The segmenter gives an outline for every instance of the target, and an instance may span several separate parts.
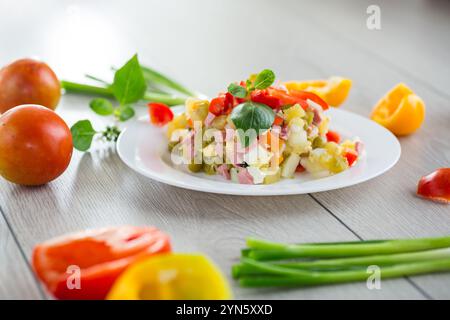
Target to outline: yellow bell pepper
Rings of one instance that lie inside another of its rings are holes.
[[[374,108],[370,118],[388,129],[393,133],[397,135],[405,135],[410,134],[417,130],[423,123],[425,116],[425,104],[421,98],[414,94],[414,92],[404,84],[402,83],[397,85],[380,100]]]
[[[219,300],[231,298],[231,292],[225,279],[216,266],[205,256],[198,254],[161,254],[148,259],[143,260],[132,265],[117,279],[109,293],[106,299],[113,300],[193,300],[198,299]]]
[[[294,81],[286,82],[284,84],[289,91],[294,90],[308,91],[314,93],[320,97],[331,106],[336,107],[340,106],[346,99],[348,95],[352,85],[352,80],[339,77],[331,77],[327,80]]]

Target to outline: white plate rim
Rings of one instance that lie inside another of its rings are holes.
[[[240,196],[270,196],[291,195],[315,193],[340,189],[359,184],[375,178],[389,171],[399,161],[401,154],[401,145],[397,138],[387,129],[367,118],[355,113],[348,111],[334,108],[332,112],[344,113],[363,121],[368,121],[380,130],[383,130],[385,134],[389,137],[394,144],[397,151],[390,164],[374,173],[360,177],[355,179],[342,182],[331,187],[326,182],[311,189],[300,190],[296,189],[288,190],[282,190],[275,188],[277,183],[270,185],[245,185],[233,183],[229,181],[212,181],[217,183],[217,187],[213,188],[199,184],[190,184],[183,181],[174,180],[157,174],[153,174],[132,163],[133,161],[128,158],[124,153],[121,146],[128,130],[129,126],[123,129],[117,141],[116,148],[118,154],[120,158],[128,167],[144,176],[156,181],[169,185],[185,189],[209,193],[235,195]],[[324,179],[330,179],[343,174],[353,169],[353,167],[339,174],[315,180],[324,182]],[[173,108],[176,113],[182,106]],[[206,180],[199,177],[194,177],[190,175],[189,176],[197,179]],[[135,121],[142,121],[142,117]],[[225,184],[229,188],[223,188]],[[266,186],[275,186],[275,187],[269,188]]]

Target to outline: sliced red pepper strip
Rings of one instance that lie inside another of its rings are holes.
[[[49,240],[34,247],[32,262],[35,272],[55,298],[62,299],[104,299],[115,280],[129,265],[140,259],[160,253],[171,251],[169,237],[154,227],[144,227],[122,226],[93,230],[72,234]],[[76,285],[75,276],[79,276],[80,289],[72,288],[68,284]],[[79,274],[69,272],[71,268],[79,268]]]
[[[282,107],[283,105],[282,101],[278,98],[270,95],[268,91],[266,90],[256,90],[251,93],[251,101],[264,104],[268,106],[273,109],[278,109]]]
[[[166,105],[162,103],[149,103],[148,106],[149,114],[151,123],[158,126],[163,126],[169,122],[173,120],[174,115],[171,109]]]
[[[280,99],[283,106],[288,105],[292,105],[299,104],[305,111],[308,107],[308,103],[304,99],[290,95],[289,93],[281,89],[272,88],[268,88],[270,89],[267,89],[270,95],[279,99]]]
[[[297,98],[305,100],[305,101],[309,99],[310,100],[316,103],[321,106],[323,110],[327,110],[329,107],[327,103],[321,98],[317,95],[311,92],[306,91],[292,90],[288,92],[293,96]]]

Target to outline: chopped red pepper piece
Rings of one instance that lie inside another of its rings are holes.
[[[171,251],[169,237],[154,227],[144,227],[120,226],[86,231],[56,238],[37,245],[34,249],[32,261],[35,272],[54,296],[59,299],[104,299],[115,280],[129,265],[140,259],[159,253]],[[75,287],[79,278],[79,288]],[[79,273],[75,274],[78,267]]]
[[[261,103],[266,105],[273,109],[278,109],[282,107],[283,105],[281,99],[271,96],[267,90],[256,90],[251,93],[251,100],[254,102]]]
[[[444,203],[450,203],[450,168],[441,168],[426,176],[422,177],[419,182],[417,190],[417,194],[422,197],[432,200]]]
[[[344,152],[344,156],[347,160],[349,166],[352,166],[354,164],[358,157],[358,155],[355,151],[351,150],[350,150],[345,153]]]
[[[223,95],[220,96],[215,98],[211,100],[209,107],[209,111],[213,114],[217,116],[220,116],[224,110],[225,106],[225,96]]]
[[[300,164],[299,164],[296,169],[295,171],[299,173],[306,171],[306,169]]]
[[[151,123],[158,126],[163,126],[169,122],[173,120],[174,115],[171,109],[166,105],[162,103],[149,103],[148,106]]]
[[[340,134],[335,131],[330,130],[326,133],[326,137],[328,142],[332,142],[339,143],[341,139]]]
[[[292,90],[288,92],[293,96],[304,100],[308,100],[308,99],[316,103],[321,106],[323,110],[327,110],[329,107],[327,103],[321,98],[317,95],[311,92],[306,91]]]
[[[281,126],[283,124],[284,120],[283,118],[277,115],[276,114],[273,125]]]

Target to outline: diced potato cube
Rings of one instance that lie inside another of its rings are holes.
[[[184,129],[188,127],[187,117],[185,113],[183,113],[173,118],[175,119],[168,123],[167,131],[166,133],[169,140],[171,140],[171,139],[173,132],[179,129]]]
[[[227,117],[226,115],[222,115],[215,118],[214,119],[211,124],[211,128],[212,127],[219,130],[223,130],[227,123]]]
[[[193,121],[199,121],[203,122],[207,116],[209,111],[209,102],[206,100],[201,100],[193,98],[188,98],[185,104],[186,108],[186,112],[189,118]]]
[[[301,106],[297,104],[287,109],[283,110],[283,114],[284,112],[286,122],[289,123],[292,119],[297,118],[302,118],[305,116],[305,112]]]
[[[300,157],[297,153],[293,153],[288,156],[288,157],[281,165],[281,176],[285,178],[292,178],[300,161]]]
[[[263,173],[265,173],[264,182],[262,183],[266,184],[270,184],[278,182],[281,178],[281,169],[279,168],[276,169],[278,170],[268,170]]]

